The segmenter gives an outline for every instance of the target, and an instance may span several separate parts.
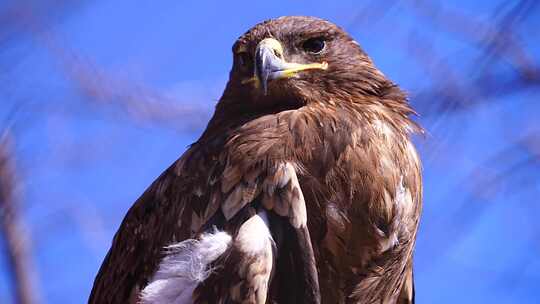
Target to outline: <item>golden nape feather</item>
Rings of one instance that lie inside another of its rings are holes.
[[[409,118],[414,114],[404,93],[378,70],[356,41],[335,24],[312,17],[283,17],[258,24],[240,37],[233,46],[233,65],[226,88],[206,129],[197,141],[145,191],[128,212],[96,277],[89,303],[414,303],[413,254],[422,201],[421,165],[410,136],[423,130]]]

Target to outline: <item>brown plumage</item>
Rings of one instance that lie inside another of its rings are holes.
[[[333,23],[310,17],[282,17],[259,24],[240,37],[233,47],[234,63],[226,89],[206,130],[184,155],[161,175],[134,204],[126,216],[95,280],[89,303],[320,303],[412,303],[414,299],[412,258],[421,207],[422,191],[420,162],[409,136],[421,129],[408,117],[414,113],[403,92],[377,69],[355,41]]]

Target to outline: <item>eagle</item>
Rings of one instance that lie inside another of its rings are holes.
[[[410,138],[423,130],[411,117],[416,115],[404,92],[378,69],[356,41],[342,29],[331,22],[314,17],[286,16],[259,23],[242,35],[233,45],[233,63],[227,85],[204,132],[186,152],[157,178],[128,211],[97,274],[88,303],[331,303],[414,303],[413,255],[422,202],[421,162]]]

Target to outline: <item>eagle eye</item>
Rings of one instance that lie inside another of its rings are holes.
[[[251,59],[249,54],[247,53],[249,52],[241,52],[237,54],[238,61],[241,66],[244,67],[249,67],[250,63],[251,63]]]
[[[324,49],[325,45],[325,41],[323,37],[315,37],[317,38],[312,38],[308,39],[303,42],[302,47],[305,51],[310,53],[317,54],[321,52]]]

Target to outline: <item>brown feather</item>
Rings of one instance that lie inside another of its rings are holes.
[[[228,251],[212,263],[214,272],[197,287],[194,298],[199,303],[339,303],[412,303],[414,299],[412,260],[422,201],[421,164],[409,137],[414,133],[422,133],[421,128],[408,117],[414,114],[404,93],[381,73],[354,40],[335,24],[312,17],[283,17],[259,24],[240,37],[232,49],[252,52],[262,39],[272,37],[284,45],[284,57],[299,62],[328,62],[328,70],[303,72],[293,78],[271,82],[266,95],[258,88],[242,81],[253,76],[253,70],[245,68],[235,59],[228,84],[212,118],[200,139],[189,148],[180,159],[162,174],[131,207],[114,238],[112,246],[96,277],[89,303],[133,303],[152,276],[163,257],[163,248],[172,243],[196,237],[213,226],[230,234],[235,239]],[[262,210],[267,212],[276,248],[269,252],[268,247],[252,256],[240,245],[242,226]],[[298,48],[306,38],[324,37],[327,47],[319,54],[308,54]]]

